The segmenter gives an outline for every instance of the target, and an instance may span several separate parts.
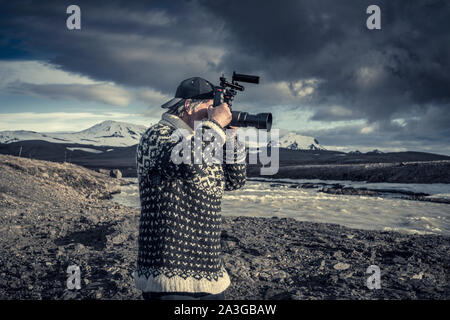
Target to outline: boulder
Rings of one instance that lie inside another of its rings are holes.
[[[110,176],[114,178],[120,179],[122,178],[122,174],[120,170],[118,169],[112,169],[110,172]]]

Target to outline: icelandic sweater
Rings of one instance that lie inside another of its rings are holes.
[[[246,180],[245,146],[235,137],[227,136],[224,130],[216,122],[205,120],[194,130],[178,117],[165,113],[160,122],[148,128],[142,136],[137,148],[136,158],[141,208],[139,231],[137,268],[134,273],[136,287],[145,292],[181,292],[217,294],[225,290],[231,283],[220,254],[221,202],[224,190],[231,191],[242,187]],[[215,161],[186,161],[176,164],[173,160],[173,154],[179,152],[180,140],[174,139],[179,131],[178,136],[191,145],[191,149],[182,149],[179,154],[194,159],[196,152],[206,153],[215,144],[222,150],[222,154],[214,155]],[[194,144],[195,136],[206,136],[208,132],[213,132],[212,137],[202,139],[201,143]],[[221,155],[224,161],[216,162]],[[227,148],[233,152],[226,152]]]

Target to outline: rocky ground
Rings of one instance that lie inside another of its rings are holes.
[[[236,217],[232,219],[226,219],[223,237],[226,265],[232,275],[232,284],[230,290],[231,297],[253,299],[450,299],[449,279],[450,273],[450,260],[448,254],[450,243],[450,237],[430,236],[414,236],[391,232],[369,231],[345,228],[337,225],[300,222],[292,219]],[[369,290],[366,285],[367,278],[371,275],[365,272],[370,265],[377,265],[381,271],[381,289]]]
[[[136,258],[139,211],[108,201],[111,193],[118,192],[124,181],[101,172],[96,172],[71,164],[25,159],[12,156],[0,155],[0,299],[141,299],[140,292],[135,289],[132,276]],[[430,235],[419,236],[396,233],[350,229],[336,225],[301,222],[292,219],[235,217],[225,217],[223,227],[222,242],[225,263],[233,282],[226,294],[227,299],[450,299],[450,294],[450,237]],[[366,286],[366,268],[375,264],[381,268],[381,290],[369,290]],[[71,265],[79,265],[81,272],[81,290],[67,290],[67,268]]]

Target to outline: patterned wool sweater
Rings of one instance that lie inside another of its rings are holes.
[[[215,294],[222,292],[229,286],[230,280],[220,255],[221,200],[224,190],[233,190],[241,188],[246,182],[245,146],[234,137],[226,136],[225,131],[216,123],[205,119],[197,129],[200,135],[213,130],[215,138],[209,137],[211,141],[193,145],[196,132],[177,116],[165,113],[160,122],[145,131],[137,148],[137,168],[141,206],[141,213],[139,230],[137,267],[134,274],[136,287],[145,292],[201,292]],[[179,138],[185,137],[183,141],[192,143],[192,160],[195,150],[205,152],[215,143],[219,144],[226,162],[220,163],[191,162],[176,164],[171,160],[172,151],[180,143],[171,137],[175,131],[184,133]],[[229,162],[231,158],[235,161],[233,165]],[[226,148],[233,151],[227,153]],[[229,146],[233,141],[234,147]]]

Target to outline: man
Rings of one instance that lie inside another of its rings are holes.
[[[224,190],[237,190],[245,184],[246,178],[245,147],[236,137],[235,129],[225,130],[231,120],[231,112],[226,103],[213,108],[213,85],[205,79],[196,77],[183,80],[176,91],[175,98],[161,106],[169,110],[162,115],[161,121],[148,129],[142,136],[137,149],[137,167],[141,208],[141,214],[139,231],[137,268],[134,274],[137,288],[143,291],[143,299],[224,299],[224,292],[230,284],[230,280],[220,255],[220,247],[221,201]],[[225,161],[206,161],[203,156],[198,162],[193,160],[199,155],[204,156],[215,147],[219,146],[223,155],[214,154],[215,160],[221,155]],[[174,161],[181,154],[190,161]],[[199,144],[196,137],[204,137]],[[190,148],[179,149],[187,144]]]

